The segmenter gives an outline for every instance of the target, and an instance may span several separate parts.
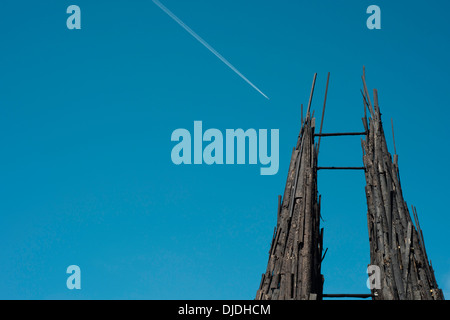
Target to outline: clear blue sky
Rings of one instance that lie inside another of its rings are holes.
[[[269,97],[265,99],[149,0],[123,1],[20,1],[4,0],[0,2],[0,149],[0,299],[253,299],[266,266],[272,232],[276,221],[277,195],[283,193],[290,157],[300,126],[300,103],[306,104],[314,72],[319,73],[313,107],[320,118],[327,71],[331,72],[324,132],[361,131],[363,111],[360,92],[362,68],[365,64],[369,88],[378,88],[386,134],[392,151],[390,118],[394,118],[396,143],[405,200],[417,208],[427,247],[439,284],[450,297],[450,263],[448,232],[449,130],[450,26],[448,22],[449,3],[444,1],[371,1],[161,0],[169,8]],[[363,173],[359,172],[319,172],[325,247],[329,248],[323,267],[326,293],[367,293],[365,285],[369,255]],[[260,176],[259,165],[175,166],[171,161],[171,132],[179,127],[193,130],[193,120],[202,120],[204,128],[280,129],[280,170],[276,176]],[[359,137],[322,139],[320,165],[363,165]],[[382,30],[368,30],[366,8],[373,3],[381,6]],[[73,3],[81,7],[81,30],[66,29],[66,8]],[[66,268],[73,263],[81,268],[81,290],[66,289]]]

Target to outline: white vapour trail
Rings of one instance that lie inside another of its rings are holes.
[[[241,73],[228,61],[204,40],[174,14],[170,10],[157,0],[152,0],[156,5],[174,20],[190,34],[202,44],[217,57],[224,63],[244,80],[251,86],[267,99],[270,99],[260,90]]]

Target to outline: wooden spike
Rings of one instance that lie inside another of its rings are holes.
[[[396,148],[395,140],[394,129],[393,120],[391,117],[392,136],[393,138],[394,154],[397,155]]]
[[[303,125],[304,118],[303,113],[303,104],[301,104],[301,124]]]
[[[306,118],[307,122],[310,117],[310,110],[312,102],[313,95],[315,86],[316,79],[317,77],[317,73],[315,73],[313,79],[313,81],[310,94],[307,110],[306,114]]]
[[[323,110],[322,112],[320,128],[319,134],[322,134],[323,124],[324,117],[326,104],[327,99],[328,85],[329,87],[330,72],[328,72],[327,80],[326,84],[326,88],[324,98]],[[317,155],[319,152],[320,145],[321,139],[320,135],[319,138],[317,146]]]
[[[366,84],[365,78],[364,76],[362,77],[364,92],[366,94],[364,94],[367,101],[367,104],[369,108],[370,114],[371,112],[372,117],[374,117],[374,112],[371,104],[370,97],[368,93],[367,85]]]

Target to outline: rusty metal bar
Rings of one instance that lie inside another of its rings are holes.
[[[323,294],[323,297],[326,298],[363,298],[372,298],[373,296],[373,294]]]
[[[365,135],[368,133],[366,132],[348,132],[344,133],[322,133],[314,134],[315,138],[316,136],[319,137],[336,136],[352,136],[361,135]]]
[[[330,170],[365,170],[365,167],[317,167],[317,170],[325,170],[323,169]]]

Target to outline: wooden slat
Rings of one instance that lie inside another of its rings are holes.
[[[312,102],[313,95],[315,86],[316,79],[317,77],[317,73],[315,73],[313,79],[313,81],[310,94],[307,110],[306,115],[306,120],[307,122],[310,117],[310,110]]]
[[[317,153],[319,153],[320,144],[321,140],[321,136],[323,127],[323,123],[325,112],[325,110],[327,98],[328,89],[330,76],[330,72],[329,71],[327,77],[326,88],[324,98],[323,110],[322,111],[320,128],[319,135],[320,133],[319,138],[317,146]]]

